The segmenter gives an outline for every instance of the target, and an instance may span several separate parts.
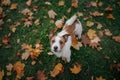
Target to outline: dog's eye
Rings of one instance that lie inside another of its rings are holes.
[[[63,41],[60,41],[60,44],[63,44]]]
[[[54,41],[56,40],[52,40],[52,43],[56,42]]]

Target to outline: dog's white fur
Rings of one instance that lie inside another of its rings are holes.
[[[66,21],[65,26],[64,26],[62,31],[58,33],[56,37],[55,36],[55,41],[51,46],[51,50],[56,56],[60,58],[61,57],[62,57],[66,58],[67,62],[70,62],[71,58],[70,59],[71,55],[71,50],[70,49],[72,42],[72,37],[70,36],[68,36],[67,41],[66,41],[64,46],[61,50],[61,46],[60,48],[61,44],[59,42],[62,36],[67,35],[65,34],[69,34],[65,29],[66,25],[71,25],[77,20],[78,23],[75,24],[75,29],[72,31],[77,35],[78,35],[79,40],[81,37],[82,30],[82,26],[79,20],[78,20],[76,15],[75,15],[73,16],[68,20]],[[57,46],[58,47],[57,52],[54,51],[54,47]]]

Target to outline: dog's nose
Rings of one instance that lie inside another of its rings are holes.
[[[58,48],[57,46],[54,46],[54,47],[55,52]]]

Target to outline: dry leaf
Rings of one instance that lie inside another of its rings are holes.
[[[59,28],[59,29],[63,27],[63,23],[64,23],[62,19],[58,20],[55,22],[56,27]]]
[[[99,37],[95,36],[97,37],[94,37],[91,41],[91,43],[99,43],[101,41]]]
[[[113,10],[112,7],[108,6],[109,7],[105,8],[105,11],[112,11]]]
[[[24,27],[27,27],[32,26],[32,21],[25,21],[24,23]]]
[[[0,5],[0,16],[3,12],[3,9]]]
[[[83,16],[83,13],[81,12],[77,12],[77,14],[79,17]]]
[[[26,3],[27,6],[31,6],[32,2],[32,0],[28,0]]]
[[[71,12],[71,8],[68,8],[67,12],[70,13]]]
[[[120,36],[113,36],[112,39],[116,41],[116,42],[120,42]]]
[[[36,61],[32,61],[31,64],[31,65],[35,65],[36,63]]]
[[[83,46],[88,46],[86,45],[90,44],[90,40],[87,35],[88,34],[85,34],[81,36],[82,41],[81,39],[81,42],[85,45]]]
[[[106,56],[105,54],[104,59],[109,60],[110,58],[107,54]]]
[[[21,14],[26,15],[31,12],[28,8],[23,9],[21,12],[20,10]]]
[[[10,28],[10,29],[14,34],[16,30],[16,29],[15,25],[11,25]]]
[[[52,19],[51,21],[50,19],[50,23],[54,24],[52,23],[56,22]]]
[[[38,70],[37,73],[37,80],[48,80],[48,79],[45,74],[44,71],[42,71]]]
[[[6,75],[7,73],[7,76],[11,76],[12,75],[11,71],[7,71]]]
[[[82,47],[82,43],[81,42],[77,42],[79,43],[75,45],[72,45],[73,48],[77,50],[80,50],[80,47]]]
[[[87,33],[87,35],[90,39],[94,39],[92,38],[96,37],[96,31],[91,29],[89,29]]]
[[[57,14],[52,10],[49,10],[48,12],[49,18],[50,18],[54,19]]]
[[[2,43],[4,44],[8,44],[10,39],[10,36],[6,35],[2,38]]]
[[[97,11],[93,11],[95,12],[90,12],[90,15],[95,17],[98,16],[103,16],[104,14],[105,13],[101,13]]]
[[[4,70],[0,71],[0,80],[3,80],[4,74]]]
[[[98,48],[100,44],[98,43],[90,43],[90,45],[88,45],[94,49],[95,47],[97,49]]]
[[[55,77],[61,73],[63,73],[64,69],[63,65],[60,63],[58,63],[53,70],[54,71],[50,71],[50,75],[53,77]]]
[[[11,4],[11,0],[2,0],[2,5],[9,6]]]
[[[24,70],[25,64],[20,62],[19,60],[18,62],[16,62],[13,66],[14,71],[15,70],[17,74],[17,78],[19,78],[19,79],[24,76]]]
[[[13,3],[10,8],[12,10],[17,9],[18,4],[17,3]]]
[[[104,32],[105,35],[108,36],[112,36],[112,34],[109,29],[105,29]]]
[[[58,2],[59,7],[60,6],[64,6],[65,2],[62,0]]]
[[[97,29],[101,29],[103,27],[101,23],[98,23],[97,28]]]
[[[28,50],[26,50],[25,53],[22,54],[22,60],[27,60],[30,55],[31,52]]]
[[[46,1],[45,4],[48,5],[52,5],[50,2]]]
[[[98,37],[101,38],[102,38],[104,34],[103,35],[103,31],[99,31],[98,33]]]
[[[91,1],[91,6],[96,7],[97,7],[97,2]]]
[[[105,79],[104,79],[101,75],[100,77],[96,77],[96,80],[107,80]]]
[[[75,8],[78,8],[78,0],[72,0],[72,2],[71,6]]]
[[[72,68],[70,68],[71,73],[75,74],[79,74],[77,73],[81,72],[82,68],[82,65],[77,63],[75,64],[74,64]]]
[[[11,71],[13,69],[13,65],[10,63],[7,65],[6,66],[7,71]]]
[[[103,4],[103,2],[99,2],[98,5],[100,8]]]
[[[40,19],[36,19],[34,22],[34,23],[37,27],[40,23]]]
[[[87,21],[86,24],[86,26],[91,27],[95,24],[94,23],[90,21]]]
[[[34,11],[38,11],[39,10],[39,6],[34,6],[32,8]]]
[[[4,25],[4,23],[3,19],[0,19],[0,27],[3,23]]]
[[[113,19],[114,21],[115,17],[114,18],[113,14],[109,13],[111,14],[108,14],[107,18],[109,19]]]
[[[34,77],[26,77],[26,80],[34,80]]]
[[[46,53],[49,55],[53,55],[53,53],[51,52]]]

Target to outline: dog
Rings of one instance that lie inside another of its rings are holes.
[[[82,30],[82,26],[80,21],[78,20],[77,15],[73,15],[70,19],[68,19],[63,27],[62,31],[60,32],[59,32],[56,36],[54,32],[51,32],[49,36],[51,48],[51,50],[53,53],[54,54],[59,58],[61,57],[66,59],[67,62],[70,62],[71,58],[71,50],[70,50],[72,43],[72,41],[75,35],[78,37],[79,40],[81,38]]]

